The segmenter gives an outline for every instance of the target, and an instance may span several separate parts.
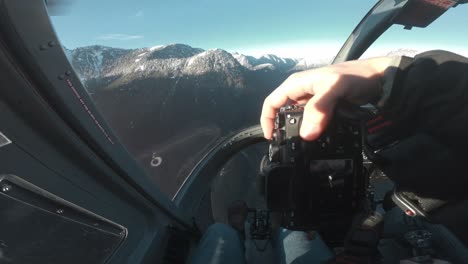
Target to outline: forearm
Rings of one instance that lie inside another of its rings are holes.
[[[394,77],[389,75],[393,72],[389,70],[399,63],[402,57],[377,57],[375,58],[351,61],[331,66],[328,70],[332,70],[340,74],[342,79],[347,81],[345,84],[336,88],[341,89],[340,97],[345,99],[349,102],[359,105],[370,103],[375,103],[383,98],[388,93],[391,91],[391,85],[384,85]],[[384,87],[389,87],[389,89],[384,90]]]

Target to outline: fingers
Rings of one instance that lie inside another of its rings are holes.
[[[303,119],[300,130],[300,135],[304,140],[311,141],[316,139],[322,134],[326,127],[330,119],[333,114],[334,109],[337,99],[333,95],[329,94],[318,94],[310,99],[306,105],[304,109]]]
[[[305,106],[303,118],[300,130],[300,136],[305,140],[311,141],[316,139],[323,133],[333,113],[337,98],[333,94],[327,93],[329,94],[318,94],[310,98]],[[261,119],[261,125],[264,133],[264,137],[271,140],[274,127],[274,122],[276,115],[278,109],[286,104],[289,99],[288,95],[283,93],[277,92],[279,93],[273,93],[266,98],[263,107]],[[301,103],[302,99],[298,102]]]
[[[286,104],[289,99],[286,94],[275,94],[273,93],[265,99],[263,106],[262,113],[260,121],[263,132],[266,139],[271,139],[274,127],[274,122],[276,115],[278,109],[285,104]]]
[[[278,109],[286,104],[290,100],[297,103],[305,103],[314,95],[307,91],[306,86],[307,83],[304,78],[299,78],[297,75],[293,74],[279,87],[274,91],[265,99],[262,110],[262,114],[260,120],[261,126],[264,133],[264,137],[271,140],[274,127],[274,120],[276,116]]]
[[[391,62],[388,58],[377,58],[373,59],[360,61],[352,61],[297,73],[293,74],[265,100],[261,117],[261,124],[265,138],[271,139],[273,133],[275,117],[278,109],[290,100],[297,102],[307,102],[304,112],[300,133],[301,137],[306,140],[314,140],[323,132],[333,113],[334,107],[339,98],[358,104],[366,103],[373,98],[380,95],[380,79]]]

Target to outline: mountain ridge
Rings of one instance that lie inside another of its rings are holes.
[[[218,49],[205,50],[182,44],[166,45],[135,49],[122,49],[96,45],[69,50],[63,49],[98,109],[125,147],[140,164],[154,182],[163,190],[170,195],[174,194],[191,170],[211,147],[215,146],[220,138],[240,129],[258,124],[263,100],[293,72],[325,65],[330,62],[307,59],[282,58],[273,54],[256,57]],[[156,167],[152,164],[153,157],[159,157],[164,161]]]
[[[219,70],[223,63],[232,68],[241,67],[248,71],[267,70],[277,70],[285,72],[298,70],[298,65],[299,59],[287,58],[280,57],[272,54],[267,54],[257,57],[219,49],[214,49],[206,50],[189,46],[189,45],[179,43],[166,45],[134,49],[124,49],[98,45],[94,45],[76,48],[71,50],[64,48],[65,52],[81,79],[85,81],[90,79],[114,76],[139,72],[153,73],[157,72],[162,76],[168,76],[182,74],[195,74],[212,70]],[[199,58],[204,55],[214,63],[213,68],[208,67],[209,65]],[[205,70],[198,67],[193,67],[194,60],[205,65]],[[302,66],[299,69],[311,68],[306,66]]]

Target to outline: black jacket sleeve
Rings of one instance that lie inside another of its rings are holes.
[[[414,59],[404,58],[397,69],[390,94],[381,111],[386,120],[391,120],[393,125],[389,131],[397,143],[379,153],[379,162],[383,170],[401,189],[413,192],[425,197],[433,197],[446,200],[453,199],[468,199],[468,59],[459,55],[445,51],[430,51],[417,55]]]

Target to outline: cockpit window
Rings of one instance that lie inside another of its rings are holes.
[[[362,56],[362,58],[381,56],[405,55],[412,57],[419,53],[430,50],[442,49],[458,53],[461,55],[468,56],[468,47],[466,44],[468,40],[467,34],[467,30],[460,25],[468,25],[468,5],[463,4],[450,9],[426,28],[413,28],[410,30],[405,29],[403,25],[394,25],[381,36]]]
[[[246,0],[232,1],[203,0],[195,1],[137,1],[83,0],[71,2],[60,15],[51,18],[64,50],[79,77],[101,113],[129,152],[138,162],[159,189],[172,198],[195,166],[205,155],[225,137],[235,131],[258,124],[259,115],[264,98],[293,72],[325,65],[330,63],[350,33],[376,1],[369,1],[250,1]],[[399,45],[389,51],[405,47]]]

